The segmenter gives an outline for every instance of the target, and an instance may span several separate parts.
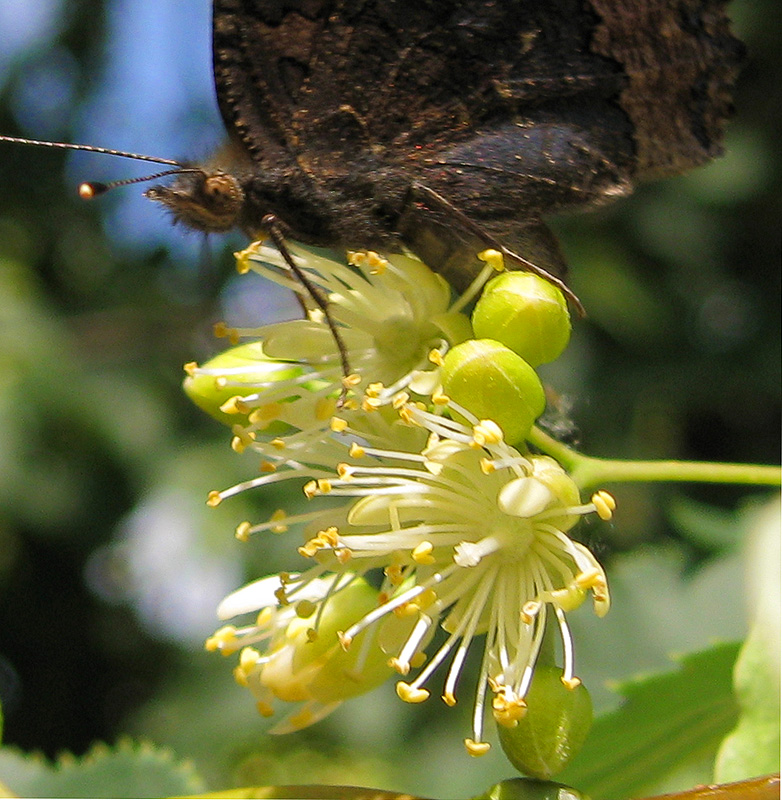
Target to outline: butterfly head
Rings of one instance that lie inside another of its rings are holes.
[[[171,186],[157,185],[146,191],[145,196],[154,201],[161,203],[171,212],[175,221],[193,229],[208,233],[228,231],[237,226],[245,200],[244,192],[238,180],[230,174],[222,171],[193,170],[181,173]]]

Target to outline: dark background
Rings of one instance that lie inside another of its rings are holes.
[[[231,243],[215,237],[206,256],[201,238],[174,229],[136,187],[121,189],[93,203],[80,202],[74,189],[81,180],[107,180],[144,174],[147,166],[114,158],[0,144],[0,685],[8,743],[52,755],[131,732],[171,743],[220,782],[268,774],[268,750],[281,751],[280,739],[265,745],[250,702],[231,682],[229,665],[199,651],[214,624],[213,607],[244,578],[287,566],[285,549],[244,548],[231,538],[235,523],[280,501],[243,497],[229,509],[207,512],[202,503],[207,491],[246,476],[246,466],[229,451],[227,432],[192,408],[181,392],[181,364],[219,350],[209,331],[216,318],[266,320],[268,298],[234,280],[230,256]],[[566,355],[544,374],[563,400],[557,429],[592,455],[777,462],[779,449],[780,127],[780,7],[777,0],[743,0],[732,5],[737,31],[749,46],[749,58],[736,90],[736,117],[726,136],[728,156],[689,175],[642,187],[634,196],[596,214],[557,221],[572,268],[572,284],[589,311]],[[211,86],[208,2],[153,0],[0,2],[0,132],[36,138],[83,142],[174,158],[207,156],[223,137]],[[715,559],[726,545],[701,534],[711,520],[728,518],[754,492],[732,487],[655,487],[619,487],[621,521],[591,542],[609,564],[624,552],[651,545],[676,554],[682,576]],[[364,707],[327,730],[341,731],[331,761],[365,744],[366,773],[380,782],[390,774],[371,760],[393,754],[388,730],[415,738],[413,717],[381,697],[385,734]],[[220,749],[209,746],[231,719],[240,728]],[[321,778],[329,759],[324,756],[305,771],[306,780]],[[303,753],[317,746],[317,729],[296,740]],[[434,731],[451,726],[435,707]],[[302,778],[292,755],[287,769]]]

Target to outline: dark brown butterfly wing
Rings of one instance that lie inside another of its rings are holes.
[[[232,135],[260,172],[249,196],[282,216],[296,231],[310,219],[311,236],[370,245],[401,230],[407,243],[416,238],[415,227],[428,222],[441,232],[454,222],[447,210],[410,195],[411,186],[426,186],[512,244],[528,243],[542,213],[598,203],[629,191],[634,180],[648,176],[681,172],[717,155],[741,48],[730,32],[720,0],[424,0],[214,0],[215,77],[221,112]],[[287,185],[276,193],[273,180]],[[296,205],[307,210],[296,217]]]

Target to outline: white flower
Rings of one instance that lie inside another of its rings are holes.
[[[397,683],[399,697],[415,704],[430,696],[425,687],[439,665],[450,661],[441,697],[449,705],[456,703],[456,687],[468,649],[483,634],[483,657],[475,696],[472,737],[466,740],[469,753],[479,755],[489,747],[482,737],[487,688],[493,692],[492,710],[499,724],[515,724],[521,713],[548,620],[557,624],[563,644],[565,685],[575,685],[573,647],[564,614],[580,605],[591,590],[595,612],[602,617],[610,607],[605,574],[588,549],[565,534],[583,515],[594,512],[607,519],[612,514],[613,498],[601,492],[582,505],[576,486],[556,462],[544,456],[524,455],[505,444],[496,424],[474,420],[473,428],[429,412],[414,404],[405,404],[399,412],[403,425],[380,415],[362,415],[377,422],[374,432],[352,428],[346,420],[330,443],[334,448],[347,438],[350,453],[330,476],[326,464],[309,459],[307,495],[334,499],[339,505],[284,521],[306,523],[311,536],[299,552],[317,561],[309,571],[286,579],[280,601],[296,603],[322,581],[371,579],[379,575],[380,586],[377,605],[369,610],[355,610],[339,637],[343,648],[354,648],[356,638],[376,629],[391,657],[388,663],[403,677],[420,668],[412,680]],[[425,665],[425,649],[438,625],[449,637]],[[272,528],[275,520],[244,528],[244,534]],[[408,626],[382,633],[391,619],[404,619]]]

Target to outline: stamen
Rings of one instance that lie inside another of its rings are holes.
[[[616,508],[616,502],[612,495],[604,490],[601,490],[594,494],[591,499],[597,513],[600,518],[606,521],[611,519]]]
[[[429,698],[430,694],[428,690],[420,688],[416,688],[405,682],[399,681],[396,685],[396,691],[398,696],[405,702],[415,704],[423,702]]]
[[[477,742],[467,737],[464,741],[465,747],[469,755],[473,757],[479,757],[485,755],[490,750],[491,746],[489,742]]]

